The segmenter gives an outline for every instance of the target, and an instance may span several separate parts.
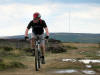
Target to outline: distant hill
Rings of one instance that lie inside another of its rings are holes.
[[[57,39],[57,40],[61,40],[63,42],[75,42],[88,43],[100,43],[100,34],[96,34],[82,33],[50,33],[50,38]],[[18,35],[14,36],[12,36],[2,37],[5,39],[24,39],[24,35]],[[29,36],[30,38],[30,33]]]

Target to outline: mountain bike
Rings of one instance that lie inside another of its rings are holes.
[[[42,62],[42,58],[41,57],[42,55],[40,45],[40,39],[42,38],[38,37],[41,35],[36,35],[35,42],[35,70],[38,71],[39,71],[40,66]],[[43,39],[41,40],[45,40],[48,44],[48,41],[47,39]],[[29,40],[28,36],[27,39],[28,40]],[[46,40],[47,40],[47,41],[46,41]]]
[[[40,45],[40,41],[41,37],[40,39],[39,35],[36,35],[35,44],[35,70],[38,71],[39,71],[39,70],[42,60],[41,56],[42,56]],[[44,39],[42,40],[47,40],[45,39]]]
[[[36,71],[38,71],[40,67],[41,57],[41,56],[40,43],[40,39],[38,35],[37,34],[37,38],[35,40],[35,67]]]

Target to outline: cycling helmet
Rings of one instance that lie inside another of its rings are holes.
[[[33,15],[33,18],[41,18],[41,15],[37,12],[36,11]]]

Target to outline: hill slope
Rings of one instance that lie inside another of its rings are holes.
[[[86,33],[88,34],[84,33],[50,33],[50,38],[55,38],[53,39],[61,40],[63,42],[75,42],[88,43],[100,43],[100,34],[90,34]],[[24,39],[24,35],[15,35],[17,36],[12,36],[4,37],[4,39]],[[30,38],[30,33],[29,36]]]

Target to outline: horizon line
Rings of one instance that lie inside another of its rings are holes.
[[[78,33],[74,32],[50,32],[50,34],[53,33],[63,33],[61,34],[66,33],[70,34],[68,33],[72,34],[70,33],[79,34],[100,34],[100,33],[80,33],[76,32]],[[23,34],[15,34],[17,35],[13,35],[1,36],[0,37],[5,37],[14,36],[25,35]],[[32,33],[27,33],[30,34]],[[44,32],[44,34],[45,34],[45,33]]]

